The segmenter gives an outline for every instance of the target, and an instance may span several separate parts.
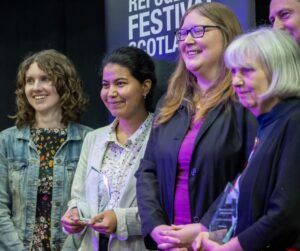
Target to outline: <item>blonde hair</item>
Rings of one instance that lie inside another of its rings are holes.
[[[195,120],[198,120],[205,116],[209,111],[217,105],[235,97],[234,92],[231,86],[231,74],[226,68],[223,60],[221,60],[221,70],[219,76],[217,76],[214,87],[210,89],[205,97],[201,97],[201,92],[199,86],[195,77],[192,73],[188,71],[180,54],[179,61],[174,72],[169,79],[168,87],[163,106],[160,109],[155,121],[155,126],[157,126],[168,121],[174,114],[184,100],[187,101],[188,109],[194,113],[196,112],[195,116]],[[223,37],[223,52],[234,38],[234,37],[242,33],[242,30],[238,20],[234,13],[224,5],[220,3],[201,3],[192,6],[186,11],[181,20],[180,27],[182,26],[187,15],[193,11],[197,11],[202,16],[208,18],[221,28],[220,30]],[[196,110],[195,103],[200,102],[201,106],[200,110]]]

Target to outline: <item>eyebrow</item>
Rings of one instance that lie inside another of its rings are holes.
[[[128,79],[124,77],[121,77],[116,79],[112,82],[120,81],[118,80],[124,80],[128,81]],[[110,82],[104,79],[102,79],[102,82]]]
[[[281,14],[281,13],[286,11],[293,12],[294,11],[293,8],[288,7],[284,7],[286,8],[283,8],[279,10],[276,12],[275,11],[275,15]],[[272,16],[270,15],[270,17],[274,17]]]

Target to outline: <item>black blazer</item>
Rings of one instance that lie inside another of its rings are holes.
[[[222,191],[226,185],[228,181],[232,181],[243,168],[254,141],[257,125],[255,118],[237,102],[230,101],[226,104],[222,104],[217,107],[208,113],[196,139],[192,155],[190,168],[189,183],[191,217],[191,222],[200,222],[201,218],[211,204]],[[156,244],[152,239],[150,235],[151,231],[157,226],[163,224],[170,225],[173,221],[173,210],[175,186],[177,171],[177,165],[178,153],[183,140],[189,128],[190,122],[192,117],[188,110],[187,106],[184,102],[169,121],[153,129],[150,136],[144,158],[141,161],[140,167],[136,174],[137,180],[137,199],[142,225],[142,232],[145,237],[145,244],[148,249],[156,249]]]

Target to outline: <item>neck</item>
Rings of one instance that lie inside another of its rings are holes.
[[[201,75],[197,75],[199,76],[196,76],[198,85],[202,93],[205,94],[208,90],[212,88],[214,84],[214,80],[213,80],[210,78],[206,78]]]
[[[258,117],[260,115],[271,111],[274,106],[280,102],[280,99],[278,98],[270,98],[259,102],[259,105],[257,107],[253,108],[251,112],[253,113],[255,117]]]
[[[222,69],[219,64],[213,64],[215,65],[211,65],[208,69],[208,67],[201,69],[201,71],[193,73],[197,80],[197,82],[202,92],[204,93],[211,88],[212,88],[216,81]]]
[[[135,132],[146,119],[148,115],[148,113],[145,109],[144,111],[137,115],[136,113],[133,118],[118,118],[118,124],[116,130],[117,139],[119,143],[124,144],[125,144],[128,138],[135,133]]]
[[[54,111],[56,112],[46,114],[36,113],[35,118],[35,122],[34,127],[37,128],[63,128],[65,127],[62,123],[61,121],[62,117],[61,111]]]

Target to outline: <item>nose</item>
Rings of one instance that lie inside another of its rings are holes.
[[[116,97],[117,96],[117,92],[116,87],[113,86],[115,85],[110,85],[109,89],[108,90],[108,96],[112,97]]]
[[[194,43],[195,41],[192,35],[191,36],[191,31],[188,31],[188,33],[185,39],[184,40],[185,43]]]
[[[273,28],[282,29],[284,29],[284,25],[282,21],[281,22],[280,18],[275,17],[277,18],[274,19]]]
[[[40,82],[37,78],[37,80],[35,80],[32,86],[32,89],[35,90],[40,90],[41,84],[40,86]]]
[[[234,72],[236,73],[232,73],[232,85],[235,87],[239,87],[243,85],[244,83],[244,81],[241,74],[238,72]]]

